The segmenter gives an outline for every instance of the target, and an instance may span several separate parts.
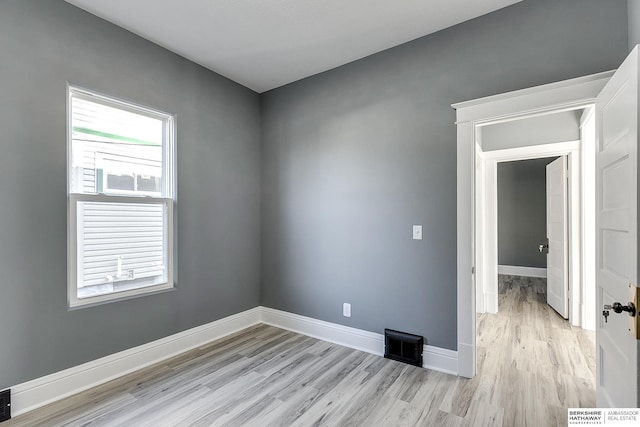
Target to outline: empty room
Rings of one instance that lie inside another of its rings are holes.
[[[640,6],[639,0],[411,0],[407,1],[225,0],[1,0],[0,5],[0,272],[0,426],[41,426],[557,426],[579,422],[589,408],[605,422],[607,408],[638,408],[639,402],[638,154]],[[511,189],[518,228],[505,228],[498,207],[505,164],[558,159],[559,222],[537,218],[534,241],[522,243],[535,203],[530,189]],[[560,117],[572,118],[572,134],[544,141],[532,137],[551,134],[549,123]],[[517,257],[525,244],[526,260]],[[512,132],[524,122],[528,130]]]

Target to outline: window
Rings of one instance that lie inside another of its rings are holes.
[[[69,223],[69,307],[76,307],[96,304],[112,300],[126,298],[173,288],[173,213],[175,188],[174,155],[174,116],[151,109],[128,103],[75,87],[69,87],[68,127]]]

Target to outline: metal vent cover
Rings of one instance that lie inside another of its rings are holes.
[[[423,351],[424,341],[423,337],[416,335],[388,329],[385,329],[385,352],[384,357],[409,364],[422,367],[423,363]]]
[[[0,422],[6,421],[11,419],[11,389],[5,390],[0,392]]]

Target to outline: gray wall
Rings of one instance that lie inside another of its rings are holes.
[[[538,245],[545,242],[546,238],[546,165],[556,158],[539,159],[499,163],[497,169],[498,217],[498,265],[505,265],[546,268],[546,255],[538,252]]]
[[[488,151],[527,146],[580,140],[579,126],[582,110],[550,114],[485,126],[481,128],[481,144],[484,151]]]
[[[262,95],[262,303],[266,306],[380,333],[387,327],[424,335],[430,344],[456,350],[456,127],[452,103],[617,68],[627,54],[627,4],[625,0],[604,1],[596,0],[526,0],[508,8],[272,91]],[[411,224],[423,224],[424,240],[418,242],[411,239]],[[342,317],[342,302],[352,302],[352,318]]]
[[[640,43],[640,0],[628,0],[628,36],[629,50],[631,50],[635,45]]]
[[[0,148],[0,270],[2,274],[0,301],[0,389],[182,331],[259,305],[259,218],[260,122],[259,95],[60,0],[3,0],[0,5]],[[66,296],[67,261],[66,256],[66,81],[177,114],[178,219],[177,245],[179,269],[177,291],[68,312]]]
[[[451,103],[615,68],[628,51],[626,1],[572,0],[531,0],[260,96],[60,0],[3,0],[0,6],[0,130],[0,270],[2,274],[0,312],[5,323],[0,332],[0,389],[138,345],[262,304],[377,332],[387,327],[423,334],[433,346],[456,348],[455,273],[455,125]],[[177,114],[178,134],[178,289],[172,292],[73,311],[66,308],[66,82],[100,91]],[[411,241],[411,224],[424,224],[424,241]],[[341,303],[353,303],[353,318],[341,318]]]

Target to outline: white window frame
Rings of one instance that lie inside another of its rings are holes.
[[[174,277],[175,273],[174,263],[175,257],[174,233],[175,229],[174,210],[176,191],[175,156],[175,116],[170,114],[72,85],[67,84],[67,165],[68,231],[68,283],[67,292],[69,309],[81,308],[163,292],[175,289]],[[162,164],[163,164],[162,187],[165,197],[158,197],[151,194],[117,194],[113,193],[103,194],[74,193],[71,188],[73,171],[72,160],[72,97],[76,97],[138,114],[144,115],[162,120],[164,125]],[[166,213],[164,222],[165,242],[164,248],[166,263],[166,282],[139,288],[87,297],[78,298],[78,234],[78,224],[77,211],[79,202],[108,202],[146,204],[163,204]]]

